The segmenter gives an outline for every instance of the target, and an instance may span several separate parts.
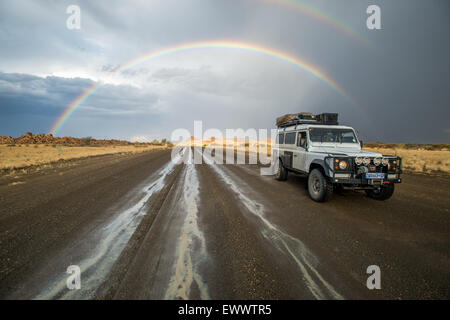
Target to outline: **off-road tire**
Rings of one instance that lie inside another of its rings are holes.
[[[367,196],[373,199],[380,200],[386,200],[390,198],[393,194],[395,189],[395,185],[391,183],[391,184],[384,185],[378,190],[366,190],[366,192]]]
[[[310,173],[308,177],[308,191],[311,199],[317,202],[324,202],[328,201],[331,197],[333,193],[333,184],[329,182],[323,174],[319,169],[313,169]]]
[[[276,180],[281,181],[285,181],[287,180],[288,172],[279,159],[275,175]]]

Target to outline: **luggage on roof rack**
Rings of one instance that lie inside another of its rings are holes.
[[[288,114],[281,116],[276,119],[276,123],[277,127],[285,127],[298,124],[315,124],[334,125],[338,125],[338,113],[324,113],[315,115],[311,113],[301,112],[303,113]]]

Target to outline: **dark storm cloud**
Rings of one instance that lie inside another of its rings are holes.
[[[50,124],[79,96],[94,84],[93,80],[77,78],[72,79],[57,77],[40,77],[23,74],[12,74],[0,72],[0,112],[1,116],[0,121],[0,135],[10,134],[6,128],[13,129],[16,135],[32,130],[36,132],[47,132]],[[159,100],[157,96],[127,85],[112,85],[108,84],[101,87],[87,104],[80,107],[77,115],[82,118],[87,116],[92,119],[96,119],[133,117],[145,115],[152,115],[156,113],[152,106]],[[30,126],[30,122],[17,121],[14,126],[10,123],[10,119],[15,117],[18,119],[30,117],[38,117],[42,120]]]
[[[57,113],[70,101],[74,99],[82,92],[93,84],[92,80],[84,79],[68,79],[56,77],[47,77],[43,78],[35,76],[23,74],[12,74],[0,72],[0,109],[3,114],[21,114],[25,113],[36,114],[45,114],[49,115]]]

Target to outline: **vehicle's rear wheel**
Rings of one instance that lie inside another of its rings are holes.
[[[308,177],[308,191],[311,198],[315,201],[320,202],[324,202],[330,199],[333,193],[333,187],[332,183],[330,183],[319,169],[313,169],[310,173]]]
[[[380,189],[365,190],[368,197],[378,200],[386,200],[390,198],[393,194],[395,189],[395,185],[391,183],[391,184],[384,185],[380,187]]]
[[[284,181],[287,180],[288,173],[286,169],[283,165],[281,161],[279,160],[278,159],[278,163],[275,175],[276,179],[280,181]]]

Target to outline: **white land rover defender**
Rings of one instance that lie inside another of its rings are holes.
[[[278,135],[274,152],[276,163],[276,179],[281,181],[286,180],[289,172],[304,175],[308,177],[307,181],[309,194],[312,199],[319,202],[327,201],[333,193],[334,189],[350,188],[364,190],[369,197],[379,200],[389,199],[394,193],[394,183],[401,183],[401,158],[394,156],[382,155],[378,153],[362,150],[362,142],[359,141],[353,128],[338,125],[338,113],[324,113],[317,115],[306,113],[298,114],[290,114],[277,118]]]

